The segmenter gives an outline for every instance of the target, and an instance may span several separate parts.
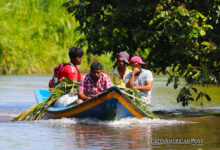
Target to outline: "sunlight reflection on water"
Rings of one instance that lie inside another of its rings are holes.
[[[33,90],[38,88],[47,89],[48,83],[50,77],[36,76],[0,76],[0,136],[0,149],[8,150],[15,149],[32,149],[36,150],[61,149],[148,149],[159,148],[166,149],[170,148],[199,149],[206,149],[212,147],[220,147],[220,129],[219,125],[220,121],[220,117],[206,115],[218,115],[219,107],[219,101],[207,105],[207,107],[199,107],[195,105],[195,109],[191,109],[191,106],[184,108],[179,104],[176,103],[175,99],[178,92],[171,87],[166,87],[166,78],[155,78],[153,86],[152,97],[152,107],[149,109],[162,113],[162,119],[151,119],[145,118],[141,119],[133,118],[127,118],[116,121],[101,121],[93,119],[72,119],[68,118],[45,120],[26,122],[11,122],[10,120],[27,109],[36,104]],[[158,138],[202,138],[205,144],[201,145],[153,145],[150,143],[151,139],[156,139]],[[203,117],[191,117],[190,114],[194,114],[195,116],[204,115]],[[218,95],[216,96],[218,100]]]

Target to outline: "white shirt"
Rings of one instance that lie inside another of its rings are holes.
[[[146,85],[146,81],[153,81],[153,76],[151,71],[145,69],[141,69],[141,71],[138,76],[135,76],[134,79],[134,86],[144,86]],[[141,94],[140,95],[144,97],[147,97],[145,98],[150,100],[151,98],[151,90],[146,92],[141,92]],[[131,73],[129,73],[125,78],[125,83],[127,84],[131,76]],[[147,99],[146,101],[148,101]]]

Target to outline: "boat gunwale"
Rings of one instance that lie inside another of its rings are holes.
[[[72,111],[77,110],[77,109],[99,100],[105,96],[109,94],[113,93],[113,95],[118,94],[127,102],[139,113],[144,117],[149,117],[146,113],[139,109],[127,96],[121,92],[119,88],[114,86],[114,87],[109,88],[106,92],[104,92],[96,97],[94,97],[91,99],[84,102],[80,104],[75,105],[75,106],[59,110],[48,110],[47,108],[46,113],[50,116],[56,117],[53,115],[57,114],[66,113]],[[101,101],[104,101],[98,104],[96,105],[98,105],[104,102],[105,101],[110,100],[108,99],[104,100]],[[116,98],[116,99],[118,98],[113,96],[110,98]],[[67,116],[62,116],[65,117]]]

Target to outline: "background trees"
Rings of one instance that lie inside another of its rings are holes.
[[[88,52],[94,54],[103,54],[109,52],[113,53],[112,59],[120,51],[126,51],[131,55],[140,55],[148,64],[148,68],[158,73],[169,74],[168,84],[174,80],[174,89],[178,86],[179,77],[184,77],[190,83],[196,82],[203,85],[207,84],[219,84],[220,74],[220,56],[219,41],[220,35],[219,30],[219,23],[220,9],[219,0],[209,0],[205,1],[195,0],[157,0],[153,1],[147,0],[114,0],[110,1],[104,0],[79,0],[78,2],[70,1],[63,4],[67,7],[68,12],[72,14],[79,23],[79,27],[75,30],[84,34],[78,41],[79,46],[88,46]],[[197,92],[197,98],[204,96],[209,100],[209,96],[202,92],[199,92],[191,86],[181,90],[180,94],[177,100],[181,101],[183,105],[187,105],[189,100],[193,100],[190,90]]]
[[[77,24],[71,20],[74,19],[67,13],[65,13],[65,8],[61,7],[65,0],[61,0],[54,2],[53,0],[41,1],[37,1],[33,0],[29,1],[21,0],[5,0],[0,2],[0,70],[0,74],[28,74],[47,73],[50,71],[52,72],[54,66],[59,62],[68,62],[68,47],[72,46],[75,42],[76,35],[73,31]]]
[[[52,75],[53,69],[58,63],[65,62],[69,62],[69,58],[68,54],[69,48],[76,45],[75,42],[81,35],[73,32],[78,25],[72,16],[66,12],[66,8],[61,6],[67,0],[32,0],[28,1],[24,0],[4,0],[0,2],[0,71],[0,75],[23,74],[48,74]],[[108,59],[112,56],[108,55],[97,57],[84,55],[92,60],[95,59],[99,59],[106,63],[102,65],[108,70],[111,66],[111,60]],[[84,58],[80,69],[84,72],[87,72],[90,65]],[[103,61],[105,59],[110,61]]]

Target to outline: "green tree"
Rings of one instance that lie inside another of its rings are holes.
[[[72,14],[79,23],[79,25],[76,30],[84,35],[77,41],[80,46],[88,46],[88,52],[94,54],[102,54],[108,52],[113,52],[112,58],[114,59],[116,55],[119,51],[126,51],[132,55],[140,55],[148,63],[148,67],[155,72],[169,75],[167,85],[174,80],[174,88],[178,87],[180,77],[184,77],[191,84],[195,82],[203,85],[208,84],[219,84],[220,74],[220,54],[219,43],[220,34],[219,32],[220,0],[209,0],[205,1],[195,0],[135,0],[113,0],[109,1],[105,0],[80,0],[76,2],[70,1],[63,4],[67,7],[68,12]],[[192,90],[198,94],[196,100],[201,97],[205,96],[209,100],[209,96],[203,92],[199,92],[192,86],[181,88],[177,101],[182,103],[183,106],[188,105],[188,100],[194,100],[191,94]]]
[[[66,0],[18,0],[1,0],[0,3],[0,69],[0,75],[19,74],[51,74],[52,76],[53,69],[58,63],[65,62],[69,62],[68,52],[69,48],[76,45],[75,42],[80,36],[84,36],[73,32],[77,26],[76,22],[72,16],[66,12],[66,9],[62,5]],[[108,60],[103,64],[103,68],[108,71],[112,64],[111,59],[108,59],[112,56],[108,54],[97,57],[92,55],[86,55],[83,57],[91,60],[90,62],[84,59],[80,68],[83,74],[87,72],[91,62],[96,59],[102,60]]]

